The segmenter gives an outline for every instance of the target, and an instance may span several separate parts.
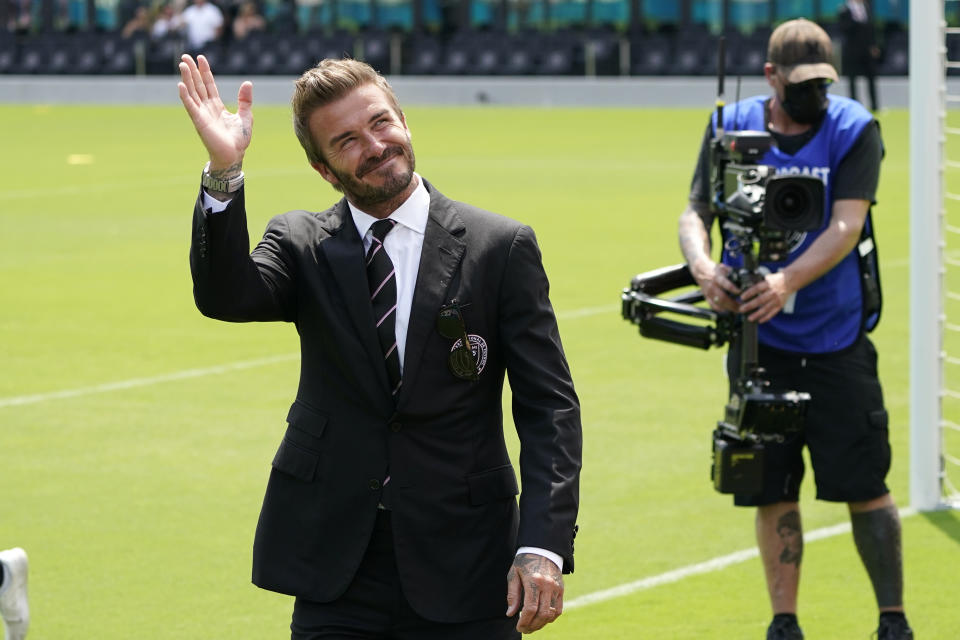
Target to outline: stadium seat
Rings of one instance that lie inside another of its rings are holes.
[[[194,55],[204,55],[207,59],[212,69],[216,70],[222,66],[226,51],[221,44],[207,43],[200,52],[195,52]],[[176,56],[177,61],[173,68],[176,69],[179,63],[179,56]]]
[[[216,74],[229,75],[243,75],[251,72],[252,67],[251,58],[257,54],[246,47],[242,41],[240,42],[234,42],[224,53],[218,68],[214,70]]]
[[[11,38],[0,43],[0,74],[9,74],[18,73],[19,53],[17,43]]]
[[[410,0],[377,0],[374,5],[375,9],[373,22],[377,29],[397,29],[403,31],[410,31],[413,27],[413,2]]]
[[[363,33],[360,37],[360,44],[359,51],[363,54],[359,57],[369,64],[380,73],[386,74],[391,72],[391,35],[383,31],[370,30]]]
[[[590,23],[593,25],[605,25],[623,28],[628,25],[630,18],[630,3],[626,0],[593,0],[590,6],[591,16]]]
[[[549,23],[554,27],[573,27],[586,25],[587,21],[587,0],[548,0]]]
[[[630,38],[631,54],[631,74],[644,76],[667,74],[673,50],[671,41],[667,36],[660,34],[639,33]]]
[[[255,73],[266,75],[275,74],[282,74],[289,75],[294,67],[300,68],[298,73],[314,63],[314,55],[310,50],[308,36],[272,33],[259,39],[255,50],[251,52],[250,61]]]
[[[767,37],[752,35],[750,36],[733,36],[727,39],[726,68],[726,73],[731,76],[751,76],[762,75],[767,51]]]
[[[148,45],[146,41],[125,40],[116,36],[108,36],[100,43],[102,68],[100,73],[114,75],[124,75],[136,73],[136,48],[140,47],[143,55],[146,55]]]
[[[67,72],[82,75],[86,75],[101,74],[103,66],[99,48],[94,45],[80,47],[74,51],[74,55]]]
[[[283,59],[280,69],[284,75],[299,76],[307,70],[315,66],[318,60],[311,58],[304,52],[296,52]]]
[[[494,75],[499,73],[504,59],[504,53],[501,47],[494,45],[492,46],[483,46],[476,49],[468,67],[468,73],[471,75]]]
[[[585,59],[592,56],[594,68],[594,72],[598,75],[616,75],[620,73],[620,38],[615,32],[603,29],[595,29],[585,32],[582,38],[582,43]]]
[[[463,43],[450,42],[445,46],[443,57],[440,64],[439,73],[446,75],[465,75],[471,63],[470,59],[473,52],[469,46]]]
[[[39,36],[25,40],[20,53],[20,72],[28,74],[68,74],[72,59],[72,50],[68,41],[65,36],[58,34]]]
[[[419,34],[408,39],[404,52],[402,63],[404,74],[413,75],[432,75],[440,73],[443,55],[443,50],[438,40],[432,36]]]
[[[372,5],[371,0],[340,0],[337,4],[336,23],[337,28],[353,30],[361,30],[371,26],[372,14]]]
[[[674,45],[674,52],[669,69],[669,74],[686,76],[709,75],[716,73],[716,46],[717,38],[706,33],[691,33],[680,34]]]
[[[536,69],[537,39],[522,35],[514,35],[504,41],[503,56],[499,73],[513,76],[532,75]]]
[[[354,57],[356,38],[347,32],[340,31],[333,33],[311,33],[295,38],[286,38],[280,43],[282,55],[295,50],[303,51],[311,61],[311,65],[320,59],[329,58],[339,59],[345,57]]]
[[[878,74],[884,76],[907,75],[909,70],[909,51],[908,34],[904,32],[897,32],[891,34],[887,37],[878,71]],[[947,42],[948,60],[960,61],[960,36],[948,36]],[[948,69],[948,72],[956,72],[960,70]],[[949,76],[955,73],[948,73]]]
[[[540,54],[537,62],[536,73],[540,75],[562,76],[567,75],[580,75],[584,74],[582,55],[578,58],[576,54],[580,44],[568,35],[555,35],[543,39],[540,48]]]
[[[174,73],[177,69],[180,57],[185,49],[183,41],[179,35],[174,34],[152,42],[146,57],[146,73],[151,74],[167,74]]]

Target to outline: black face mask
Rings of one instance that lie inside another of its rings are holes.
[[[781,101],[781,105],[786,113],[796,122],[800,124],[814,124],[822,117],[828,106],[827,90],[829,83],[819,79],[815,79],[804,82],[784,85],[784,96]]]

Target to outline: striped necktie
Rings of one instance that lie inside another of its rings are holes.
[[[383,243],[386,236],[396,225],[396,220],[384,219],[376,221],[372,226],[373,241],[366,255],[366,267],[372,307],[378,335],[384,358],[393,397],[397,398],[401,385],[401,372],[399,355],[397,348],[396,329],[397,289],[394,266],[385,249]]]

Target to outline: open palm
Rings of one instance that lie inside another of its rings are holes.
[[[232,169],[238,171],[251,138],[253,121],[252,110],[252,84],[248,81],[241,84],[238,94],[238,108],[235,114],[226,109],[220,97],[209,63],[201,54],[195,63],[191,56],[184,55],[179,65],[181,81],[178,85],[179,95],[210,157],[211,171]]]

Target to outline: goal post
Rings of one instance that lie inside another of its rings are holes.
[[[946,29],[944,0],[914,0],[910,5],[909,75],[910,177],[910,493],[911,506],[923,512],[958,505],[956,488],[951,484],[947,466],[954,460],[945,449],[945,431],[958,428],[956,415],[945,415],[945,401],[959,405],[960,393],[951,390],[947,368],[954,367],[960,372],[960,353],[950,354],[949,347],[960,343],[960,318],[950,318],[951,295],[947,275],[951,260],[950,244],[960,248],[960,222],[953,226],[947,216],[947,204],[960,197],[950,193],[945,171],[960,164],[948,157],[947,135],[960,133],[947,126],[947,106],[960,99],[947,94],[946,70],[952,65],[947,58],[947,37],[960,37],[960,29]]]

